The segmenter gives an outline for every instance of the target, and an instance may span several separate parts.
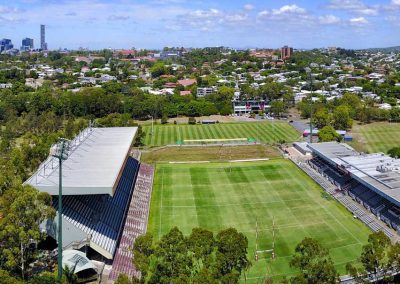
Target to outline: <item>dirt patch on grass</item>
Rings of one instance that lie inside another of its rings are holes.
[[[263,145],[246,145],[244,146],[215,146],[193,147],[166,147],[142,152],[142,161],[148,163],[153,164],[159,162],[182,161],[220,161],[237,160],[248,159],[271,158],[275,158],[281,155],[279,151],[274,147]]]

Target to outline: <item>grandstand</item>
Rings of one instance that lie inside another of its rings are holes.
[[[400,160],[392,158],[382,153],[370,154],[359,153],[346,144],[334,142],[309,144],[308,147],[313,151],[313,158],[308,161],[309,165],[335,185],[340,192],[348,196],[389,226],[400,234]],[[388,231],[384,230],[388,235]]]
[[[69,152],[69,159],[63,162],[63,249],[81,249],[85,247],[89,247],[109,263],[118,258],[117,267],[131,265],[131,259],[121,259],[122,249],[132,245],[135,237],[144,233],[146,229],[152,179],[152,167],[140,164],[138,160],[132,157],[135,151],[131,151],[131,145],[137,131],[137,127],[123,127],[99,128],[89,127],[84,130],[71,142],[72,146]],[[25,183],[33,186],[40,191],[49,193],[53,198],[53,207],[58,210],[58,163],[51,155]],[[47,220],[42,226],[49,236],[57,240],[57,224],[58,216],[53,220]],[[131,266],[131,271],[125,272],[130,275],[137,273]],[[145,191],[143,187],[144,179],[147,183]],[[117,268],[115,275],[119,273]]]

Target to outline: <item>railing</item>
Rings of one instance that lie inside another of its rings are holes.
[[[34,175],[28,179],[25,183],[31,181],[34,177],[36,185],[38,182],[38,177],[42,177],[45,178],[50,176],[59,166],[58,159],[50,155],[49,156],[38,168],[38,169]],[[88,127],[82,130],[70,143],[70,149],[68,155],[72,154],[93,132],[93,128],[94,124],[90,122]]]

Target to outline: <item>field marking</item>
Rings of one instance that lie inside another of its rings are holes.
[[[162,169],[161,181],[161,185],[160,202],[160,208],[159,212],[160,210],[159,223],[159,234],[158,238],[160,239],[161,235],[161,228],[162,224],[161,220],[162,216],[162,212],[163,204],[162,205],[163,199],[163,181],[164,173],[164,169]]]
[[[198,206],[192,205],[177,205],[165,206],[165,208],[183,208],[202,207],[225,207],[243,205],[248,205],[265,204],[282,203],[282,201],[274,201],[270,202],[266,201],[268,202],[262,202],[244,203],[234,203],[224,204],[206,205],[202,205]],[[302,198],[298,198],[300,199],[295,199],[285,200],[288,201],[303,201],[308,200],[310,199]]]
[[[210,163],[210,161],[170,161],[169,164],[199,164]]]

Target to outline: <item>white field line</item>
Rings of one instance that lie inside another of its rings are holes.
[[[210,163],[210,161],[170,161],[169,164],[197,164]]]
[[[197,206],[193,205],[180,205],[164,206],[167,208],[182,208],[201,207],[221,207],[247,205],[266,204],[282,203],[282,201],[268,201],[264,202],[258,202],[250,203],[252,202],[246,203],[232,203],[224,204],[206,205]],[[310,199],[304,198],[300,198],[298,199],[290,199],[285,201],[305,201]]]
[[[164,173],[164,169],[162,170],[161,183],[160,204],[160,208],[159,212],[160,210],[159,219],[159,236],[157,237],[161,238],[161,227],[162,223],[161,221],[162,217],[162,213],[163,203],[162,205],[163,199],[163,181]]]
[[[260,158],[256,159],[248,159],[234,160],[230,160],[228,161],[234,163],[239,162],[252,162],[263,161],[267,161],[271,159],[268,158]]]

